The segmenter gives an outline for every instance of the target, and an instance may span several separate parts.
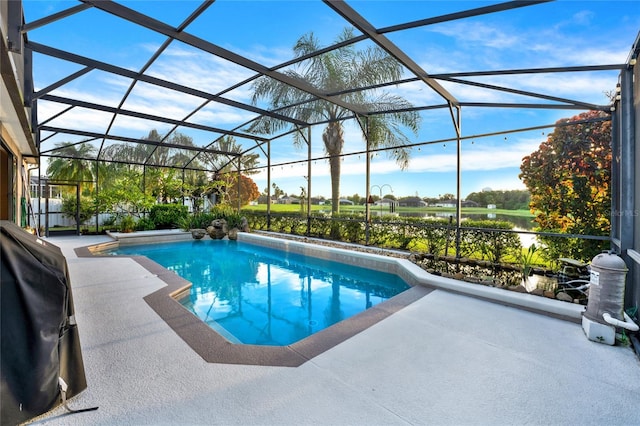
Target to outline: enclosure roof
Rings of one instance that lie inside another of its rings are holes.
[[[622,61],[611,63],[609,56],[595,57],[571,52],[574,59],[555,64],[542,50],[536,55],[536,46],[524,45],[519,48],[530,67],[514,69],[485,67],[490,61],[474,57],[474,42],[480,27],[490,31],[501,22],[495,18],[519,21],[533,8],[543,8],[548,17],[558,13],[558,3],[546,1],[469,2],[424,2],[302,1],[298,2],[188,1],[160,2],[83,0],[78,3],[25,2],[25,49],[33,55],[34,89],[30,96],[37,111],[34,128],[42,156],[99,160],[190,169],[218,170],[241,153],[258,152],[266,156],[266,142],[281,139],[290,143],[290,135],[311,126],[358,117],[364,126],[365,118],[411,110],[425,117],[434,111],[448,111],[449,121],[438,123],[460,133],[459,111],[480,108],[546,110],[611,110],[607,98],[589,93],[567,98],[556,88],[567,84],[568,78],[602,75],[615,88],[618,72],[629,64]],[[401,65],[401,76],[373,84],[363,80],[323,82],[301,78],[315,59],[350,46],[358,50],[379,47]],[[299,96],[281,99],[277,107],[251,96],[258,79],[270,79],[290,87]],[[460,39],[449,63],[430,63],[429,53],[438,49],[445,36]],[[355,102],[350,94],[363,94],[362,99],[380,98],[382,93],[409,99],[412,107],[393,110],[387,103]],[[313,33],[322,48],[300,57],[281,46],[294,46],[301,36]],[[342,113],[338,117],[310,118],[298,113],[301,107],[310,109],[329,104]],[[353,29],[349,40],[334,41],[343,28]],[[76,147],[89,144],[90,150],[59,148],[61,142],[70,142]],[[235,147],[220,142],[227,135],[238,141]],[[546,35],[540,32],[538,39],[542,45]],[[269,123],[269,130],[255,123]],[[545,84],[531,84],[545,78]],[[278,40],[277,46],[272,45],[275,34]]]

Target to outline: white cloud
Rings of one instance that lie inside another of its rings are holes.
[[[214,127],[225,127],[226,124],[236,125],[247,121],[254,116],[253,114],[217,103],[211,103],[207,108],[197,112],[194,116],[190,117],[187,121],[193,123],[210,125]]]
[[[512,142],[506,142],[497,146],[492,143],[475,142],[471,147],[469,141],[463,141],[462,155],[463,167],[465,171],[487,171],[508,168],[519,167],[523,157],[530,154],[537,149],[541,141],[533,138],[520,138]],[[441,150],[441,152],[420,154],[414,149],[412,158],[406,173],[453,172],[457,171],[457,158],[455,141],[445,144],[437,145],[436,149],[430,149],[429,151]],[[390,174],[398,172],[398,166],[394,160],[386,158],[384,153],[381,153],[371,161],[375,166],[375,174]],[[361,161],[362,165],[352,164],[344,170],[344,175],[364,173],[364,161]],[[498,149],[500,155],[495,155]]]
[[[255,75],[255,72],[203,51],[184,47],[173,44],[150,66],[148,74],[166,80],[211,93],[217,93],[223,91],[233,84]]]
[[[289,60],[292,58],[292,50],[290,47],[268,46],[258,44],[256,45],[252,45],[249,50],[241,47],[239,48],[232,48],[233,51],[248,58],[252,59],[252,60],[270,67],[276,66]]]
[[[521,45],[523,41],[518,33],[506,31],[504,28],[479,22],[471,22],[467,21],[463,22],[458,21],[456,22],[448,22],[444,24],[431,27],[427,31],[441,34],[456,39],[458,43],[501,49],[508,48]]]
[[[613,90],[617,81],[616,72],[608,73],[573,72],[575,73],[556,73],[530,74],[514,76],[501,76],[466,78],[467,81],[482,83],[509,89],[519,90],[548,96],[566,98],[572,100],[607,105],[609,101],[604,92]],[[549,102],[541,98],[482,88],[471,85],[455,84],[444,81],[443,86],[450,90],[460,101],[497,102]]]
[[[582,25],[589,25],[592,21],[595,16],[595,13],[591,11],[584,10],[576,13],[572,16],[572,21],[577,24]]]
[[[79,129],[91,132],[98,132],[107,127],[112,116],[108,113],[81,108],[76,108],[71,109],[63,114],[56,117],[46,123],[46,125],[56,127],[67,127],[75,129]],[[39,121],[42,123],[46,120],[52,117],[66,107],[64,104],[61,109],[59,104],[48,102],[41,102],[38,106],[38,115],[41,117]]]

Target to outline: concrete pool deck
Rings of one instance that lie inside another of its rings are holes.
[[[206,363],[143,299],[167,286],[164,281],[131,258],[78,257],[74,249],[111,240],[105,236],[51,237],[48,241],[62,248],[68,263],[88,385],[87,389],[69,402],[72,409],[99,406],[97,411],[68,415],[62,406],[35,420],[34,424],[63,425],[157,425],[168,424],[275,425],[364,425],[443,424],[512,425],[517,424],[574,425],[596,424],[619,425],[640,424],[640,363],[634,351],[629,347],[609,346],[587,340],[579,324],[476,298],[436,289],[370,327],[295,368],[214,363]]]

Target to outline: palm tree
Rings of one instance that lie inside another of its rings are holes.
[[[219,202],[223,204],[229,200],[229,185],[237,185],[238,180],[235,171],[238,165],[235,154],[242,154],[244,148],[237,143],[235,138],[230,135],[226,135],[219,138],[207,147],[221,152],[220,153],[206,152],[200,152],[194,159],[192,164],[204,164],[208,168],[214,172],[206,186],[199,188],[197,192],[203,195],[209,195],[214,194],[218,197],[216,202]],[[259,154],[254,153],[250,154],[244,153],[240,158],[240,168],[242,172],[241,184],[247,180],[253,183],[251,179],[246,176],[257,173],[256,167],[259,162]],[[246,196],[253,197],[253,194],[243,194]],[[230,153],[226,156],[224,153]]]
[[[354,87],[367,87],[398,80],[402,73],[402,66],[382,49],[376,46],[359,51],[351,44],[298,63],[297,68],[284,71],[289,77],[309,83],[322,93],[333,94]],[[332,190],[332,209],[334,213],[339,211],[339,195],[341,156],[344,144],[342,119],[354,113],[349,110],[332,103],[314,99],[313,95],[263,75],[254,82],[252,101],[255,105],[261,98],[267,101],[270,108],[288,116],[306,122],[325,121],[329,122],[322,135],[325,151],[329,159]],[[372,149],[383,147],[398,147],[389,151],[402,170],[408,166],[409,150],[405,146],[409,140],[402,131],[407,129],[416,134],[419,128],[420,118],[418,113],[409,109],[413,106],[404,98],[373,90],[362,91],[346,91],[336,96],[342,101],[356,106],[367,111],[392,111],[386,114],[368,115],[367,123],[369,143]],[[250,130],[269,134],[286,128],[291,125],[285,121],[263,116],[251,125]],[[311,33],[301,37],[293,48],[296,59],[320,50],[318,40]],[[338,38],[337,43],[353,38],[353,29],[345,29]],[[300,133],[294,132],[294,143],[299,146],[303,143]]]
[[[51,160],[47,169],[47,174],[51,179],[62,181],[77,182],[80,189],[82,192],[83,183],[87,183],[89,188],[93,188],[94,174],[94,168],[90,160],[95,152],[95,147],[87,143],[76,144],[68,142],[63,142],[56,145],[55,151],[61,156]]]
[[[237,162],[232,155],[216,154],[203,152],[198,155],[198,159],[210,166],[215,170],[221,172],[229,172],[237,167]],[[213,144],[210,148],[234,154],[241,154],[243,150],[242,146],[237,143],[235,138],[230,135],[226,135],[217,140],[215,145]],[[259,162],[259,154],[243,154],[240,160],[243,174],[249,175],[257,173],[255,169]]]

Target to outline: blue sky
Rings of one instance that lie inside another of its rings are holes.
[[[466,71],[610,64],[624,64],[640,28],[640,4],[630,1],[560,1],[386,34],[389,39],[406,52],[429,74]],[[323,45],[330,45],[347,23],[320,1],[218,1],[185,30],[189,33],[271,67],[292,58],[292,46],[301,35],[313,31]],[[28,39],[138,72],[165,39],[165,37],[92,9],[87,10],[29,32]],[[488,137],[475,137],[462,141],[462,197],[487,187],[498,190],[525,189],[518,177],[521,158],[535,150],[552,128]],[[381,153],[372,160],[371,185],[391,187],[394,195],[430,197],[456,192],[456,142],[441,142],[413,148],[409,169],[400,172],[395,162]],[[176,41],[148,69],[148,74],[214,94],[255,73]],[[605,92],[615,89],[618,71],[478,77],[475,81],[599,104],[609,104]],[[561,118],[574,116],[583,111],[573,110],[470,108],[462,108],[462,136],[469,136],[551,124]],[[395,1],[376,0],[347,2],[378,28],[497,3],[477,1]],[[182,119],[203,100],[145,83],[137,83],[122,108]],[[117,106],[131,83],[131,79],[95,70],[51,92],[55,95]],[[38,112],[41,122],[52,117],[51,125],[72,123],[80,129],[104,132],[113,116],[78,107],[56,117],[66,106],[52,102],[39,101]],[[120,3],[177,27],[201,2],[187,1],[164,1],[136,0]],[[454,138],[455,133],[448,110],[435,110],[423,112],[420,134],[408,136],[413,144]],[[251,113],[235,110],[220,104],[209,104],[188,120],[229,130],[253,117]],[[41,89],[83,68],[76,64],[38,54],[34,57],[36,90]],[[480,102],[533,102],[531,98],[503,92],[491,92],[471,86],[440,82],[461,101]],[[343,159],[341,195],[366,194],[364,159],[359,153]],[[272,167],[272,182],[293,196],[306,184],[307,165],[301,164]],[[111,134],[141,138],[154,128],[163,133],[170,129],[166,124],[121,116],[112,125]],[[78,4],[70,1],[24,0],[26,23]],[[417,105],[439,101],[437,95],[416,82],[389,89]],[[330,197],[329,170],[326,161],[312,161],[311,195]],[[292,148],[291,139],[281,138],[272,143],[272,163],[306,159],[308,150]],[[359,129],[352,123],[345,123],[345,153],[358,153],[365,148]],[[210,134],[189,129],[178,129],[202,146],[213,140]],[[312,128],[312,157],[322,157],[321,128]],[[245,85],[224,96],[248,104],[251,88]],[[43,142],[42,150],[51,149],[56,142],[80,140],[75,136],[57,135]],[[253,176],[261,192],[266,186],[266,173]],[[238,140],[243,147],[252,147],[253,141]]]

